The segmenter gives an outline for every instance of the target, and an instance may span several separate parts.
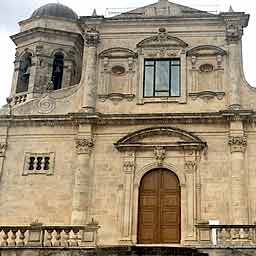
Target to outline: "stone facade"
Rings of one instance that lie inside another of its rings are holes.
[[[162,168],[172,171],[179,179],[181,190],[181,245],[208,248],[207,253],[217,246],[223,250],[213,252],[224,256],[225,248],[256,247],[255,205],[256,179],[254,162],[256,158],[254,147],[256,143],[256,128],[255,124],[256,96],[255,89],[249,86],[243,75],[241,45],[243,30],[247,25],[249,16],[242,12],[226,12],[215,15],[160,0],[154,4],[110,18],[94,15],[72,20],[64,17],[40,16],[32,17],[20,23],[21,32],[11,37],[17,46],[12,88],[8,103],[0,112],[0,226],[26,226],[36,220],[49,227],[41,230],[49,233],[49,242],[54,229],[48,226],[85,226],[92,221],[97,227],[97,242],[98,246],[121,245],[137,245],[139,186],[142,178],[151,170]],[[171,60],[180,60],[180,95],[175,97],[144,97],[145,69],[145,60]],[[52,74],[54,67],[54,55],[60,51],[64,57],[62,85],[57,91],[52,88]],[[22,92],[17,91],[23,56],[30,56],[31,62],[24,75],[29,75],[28,89]],[[1,229],[5,236],[11,229]],[[73,229],[75,236],[79,230]],[[212,221],[219,225],[211,225]]]

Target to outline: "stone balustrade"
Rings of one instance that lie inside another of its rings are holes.
[[[49,226],[43,225],[39,223],[33,224],[26,226],[0,226],[0,247],[92,247],[96,246],[97,242],[97,232],[99,228],[97,223],[93,222],[84,226]]]
[[[198,231],[198,239],[200,243],[205,244],[211,244],[215,246],[221,245],[230,246],[248,246],[252,245],[256,246],[256,225],[215,225],[203,224],[199,224],[197,225]]]

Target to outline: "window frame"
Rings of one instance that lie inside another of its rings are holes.
[[[174,98],[181,97],[181,59],[177,57],[175,58],[144,58],[143,67],[143,98],[170,98],[168,97]],[[169,63],[169,81],[168,90],[157,90],[156,87],[156,63],[159,61],[168,61]],[[153,78],[153,95],[151,96],[145,96],[145,82],[146,74],[145,76],[147,66],[153,66],[154,71]],[[171,86],[172,72],[172,66],[178,66],[179,68],[179,95],[171,95],[171,91],[172,85]],[[168,92],[168,95],[164,96],[159,96],[155,94],[158,92]],[[179,61],[179,64],[174,65],[170,62],[177,60]],[[155,63],[152,65],[146,65],[147,60],[148,61],[151,61]]]

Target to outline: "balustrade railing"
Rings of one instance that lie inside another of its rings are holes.
[[[256,245],[256,225],[214,225],[202,224],[198,224],[197,226],[198,230],[199,242],[202,243],[211,244],[215,246],[220,245],[226,245],[233,246],[231,245],[237,246],[235,245],[241,246]]]
[[[14,105],[18,105],[18,104],[26,102],[27,98],[27,94],[23,94],[25,93],[18,95],[14,97]]]
[[[93,222],[84,226],[48,226],[40,224],[32,224],[28,226],[0,226],[0,247],[93,247],[97,245],[97,232],[99,228],[97,223]]]

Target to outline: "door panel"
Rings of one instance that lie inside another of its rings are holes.
[[[141,182],[139,194],[139,202],[138,243],[180,243],[180,188],[178,179],[174,173],[164,169],[158,169],[150,172],[144,176]]]

